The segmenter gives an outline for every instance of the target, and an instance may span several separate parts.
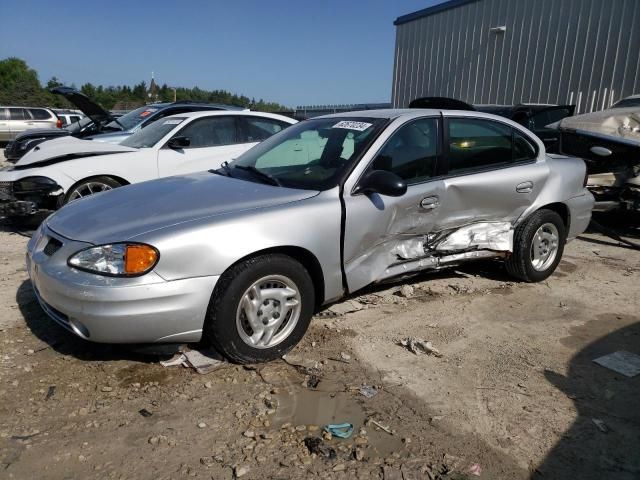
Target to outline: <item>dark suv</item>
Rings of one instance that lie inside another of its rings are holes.
[[[15,163],[29,150],[43,141],[69,135],[80,138],[112,143],[118,143],[133,133],[159,119],[171,115],[195,111],[212,110],[241,110],[245,108],[233,106],[186,101],[182,101],[170,103],[154,103],[136,109],[121,116],[114,115],[109,112],[80,92],[70,87],[58,87],[51,90],[52,93],[62,95],[84,113],[86,117],[62,129],[35,129],[22,133],[6,146],[4,154],[7,161]]]

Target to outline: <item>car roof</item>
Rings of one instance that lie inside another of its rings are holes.
[[[203,111],[195,111],[175,114],[163,118],[171,118],[175,117],[184,118],[195,118],[213,116],[226,116],[230,115],[237,116],[258,116],[287,121],[287,123],[296,123],[297,121],[291,118],[282,115],[263,112],[244,110],[207,110]]]
[[[245,108],[233,105],[222,104],[216,103],[209,103],[194,101],[186,100],[181,101],[171,102],[165,102],[153,103],[145,105],[145,107],[162,109],[177,106],[192,106],[201,108],[220,109],[220,110],[237,111],[245,110]]]
[[[311,119],[318,118],[340,118],[363,117],[373,118],[390,119],[406,116],[415,116],[416,112],[420,112],[423,116],[425,113],[431,113],[435,115],[440,114],[440,110],[417,109],[413,108],[414,109],[380,109],[355,111],[336,113],[311,118]]]

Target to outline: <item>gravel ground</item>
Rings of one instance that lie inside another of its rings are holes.
[[[0,478],[142,478],[382,478],[389,479],[448,478],[524,479],[529,478],[640,479],[640,412],[637,408],[640,375],[630,379],[593,363],[592,359],[621,349],[640,354],[640,325],[638,291],[640,253],[599,235],[588,234],[569,244],[556,274],[537,285],[512,282],[497,262],[480,263],[375,288],[318,314],[304,340],[285,361],[243,367],[230,364],[204,376],[183,367],[161,367],[158,356],[143,355],[121,347],[91,344],[77,339],[47,319],[35,301],[23,264],[27,237],[5,224],[0,230]],[[413,354],[398,343],[407,336],[429,340],[442,356]],[[323,438],[322,424],[353,422],[355,434],[348,440]]]

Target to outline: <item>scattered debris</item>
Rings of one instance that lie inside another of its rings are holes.
[[[413,337],[409,337],[398,342],[398,345],[402,346],[406,348],[411,352],[417,355],[422,354],[429,354],[433,355],[437,357],[441,357],[442,355],[439,350],[434,347],[430,341],[426,341],[422,339]]]
[[[344,352],[341,352],[340,355],[341,358],[346,361],[350,361],[351,360],[351,356],[348,354]]]
[[[477,463],[473,463],[469,468],[469,473],[475,476],[481,476],[482,468],[481,470],[481,465]]]
[[[409,298],[413,296],[414,294],[414,287],[410,285],[404,285],[395,293],[399,296],[405,298]]]
[[[347,301],[340,303],[335,304],[330,307],[324,312],[321,312],[326,316],[342,316],[348,313],[359,311],[365,308],[363,304],[355,300],[347,300]]]
[[[204,422],[200,422],[197,424],[198,428],[202,429],[207,427],[207,424]]]
[[[249,473],[250,469],[248,466],[240,465],[242,466],[236,466],[234,469],[234,474],[236,478],[239,478]]]
[[[328,359],[334,361],[343,363],[350,364],[350,361],[342,358],[340,357],[328,357]]]
[[[368,423],[372,424],[382,430],[391,435],[393,435],[393,431],[388,427],[381,424],[375,420],[369,418]]]
[[[378,392],[375,386],[363,385],[359,388],[359,393],[362,395],[367,398],[372,398],[377,395]]]
[[[320,382],[320,378],[316,375],[311,374],[305,381],[305,385],[307,388],[311,388],[313,389],[317,388],[317,387]]]
[[[592,418],[592,422],[596,425],[599,430],[604,433],[608,433],[609,429],[609,428],[603,420],[595,418]]]
[[[55,393],[56,389],[56,386],[49,386],[48,389],[45,399],[45,401],[47,401],[53,397]]]
[[[640,374],[640,355],[635,354],[627,351],[619,351],[600,357],[592,361],[604,367],[626,376],[626,377],[631,378],[639,374]]]
[[[300,367],[309,370],[318,368],[318,362],[300,355],[290,353],[281,357],[286,363],[292,366],[296,367]]]
[[[141,408],[138,413],[143,417],[147,418],[152,416],[154,414],[145,408]]]
[[[344,423],[340,424],[328,424],[323,427],[323,431],[327,432],[334,437],[342,438],[345,439],[350,438],[354,430],[354,426],[350,423]]]
[[[204,349],[202,350],[188,350],[174,355],[171,359],[159,363],[164,367],[178,366],[182,365],[183,367],[192,368],[199,374],[207,374],[226,365],[226,361],[224,359],[218,352],[213,349]]]
[[[335,459],[337,455],[335,449],[324,444],[324,442],[321,438],[317,437],[307,437],[304,439],[304,443],[308,450],[310,454],[315,454],[319,456],[323,457],[327,459]]]

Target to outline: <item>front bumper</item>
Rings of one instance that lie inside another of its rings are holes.
[[[212,276],[166,281],[153,272],[141,277],[129,278],[105,277],[75,270],[67,266],[67,257],[89,244],[68,240],[45,227],[41,227],[29,244],[26,260],[28,272],[39,303],[48,316],[66,329],[87,340],[104,343],[196,342],[200,340],[209,301],[214,287],[219,277]],[[52,238],[62,244],[54,251],[48,246]]]

